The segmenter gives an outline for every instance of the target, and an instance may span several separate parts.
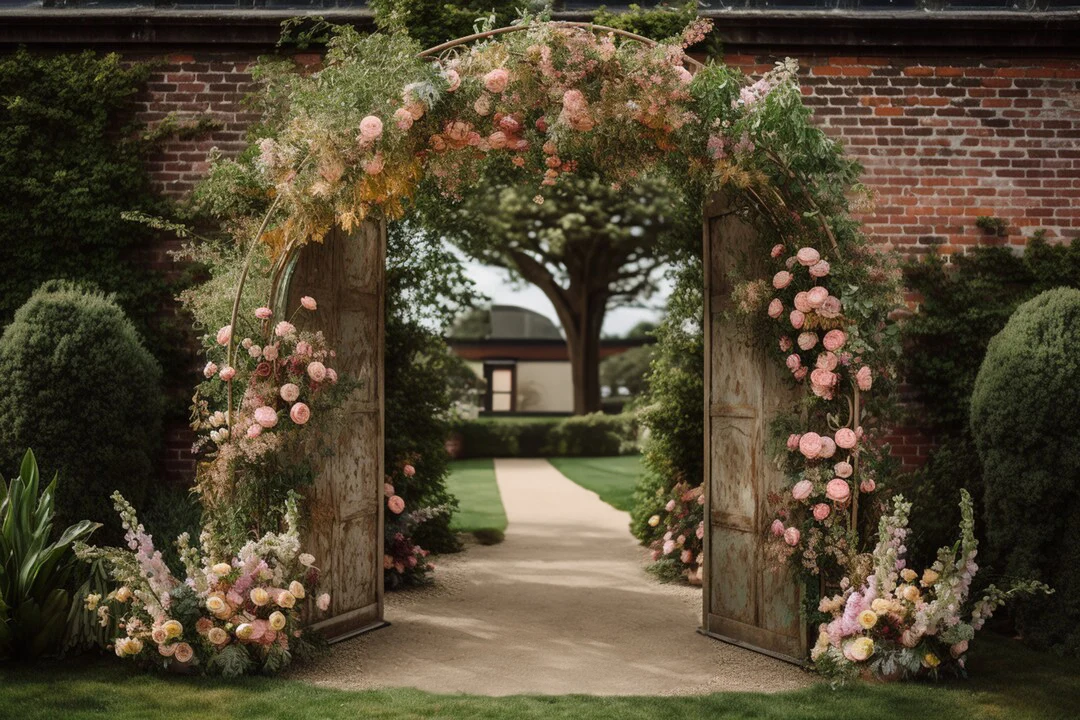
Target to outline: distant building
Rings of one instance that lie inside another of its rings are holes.
[[[478,399],[475,411],[481,414],[512,414],[569,415],[573,409],[573,385],[567,344],[559,328],[546,316],[526,308],[504,305],[492,305],[486,337],[466,339],[448,337],[448,343],[454,353],[464,360],[477,376],[485,380],[487,386]],[[601,359],[653,342],[651,338],[601,340]]]

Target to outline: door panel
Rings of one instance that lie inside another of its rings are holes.
[[[766,447],[769,425],[776,411],[791,402],[794,396],[777,364],[766,356],[736,323],[723,317],[731,304],[733,265],[756,257],[762,252],[753,228],[738,218],[724,197],[715,196],[706,206],[703,230],[705,281],[705,399],[706,517],[703,631],[717,638],[801,664],[806,658],[806,635],[800,613],[801,592],[788,568],[770,568],[764,557],[765,520],[769,515],[767,494],[784,486],[783,475],[768,457]]]

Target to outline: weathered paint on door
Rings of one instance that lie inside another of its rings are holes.
[[[789,570],[768,567],[763,554],[765,520],[768,516],[767,494],[784,486],[783,476],[766,453],[769,422],[778,410],[788,405],[793,396],[776,362],[769,358],[723,313],[730,307],[733,282],[730,273],[736,263],[751,261],[761,252],[753,229],[733,213],[731,204],[718,195],[706,205],[703,230],[705,319],[705,456],[706,514],[703,631],[717,638],[796,662],[803,662],[806,655],[806,634],[800,614],[800,591]]]
[[[318,311],[311,315],[315,328],[323,331],[337,354],[333,366],[340,373],[359,380],[362,385],[346,400],[342,425],[334,431],[333,455],[324,460],[316,479],[310,504],[311,528],[304,544],[316,557],[316,564],[322,571],[321,586],[332,594],[329,615],[315,625],[331,641],[341,640],[382,624],[383,612],[383,416],[384,295],[385,277],[385,224],[367,222],[350,235],[334,230],[321,244],[311,243],[302,249],[288,279],[287,310],[291,313],[305,294],[318,301]]]

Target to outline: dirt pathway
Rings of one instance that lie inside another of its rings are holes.
[[[544,460],[496,460],[496,475],[509,522],[505,541],[497,546],[471,546],[466,553],[439,561],[436,586],[417,591],[388,594],[386,616],[393,626],[337,645],[317,665],[295,672],[293,677],[340,688],[412,687],[431,692],[494,695],[537,693],[544,694],[648,695],[689,694],[728,690],[775,691],[792,689],[810,683],[808,675],[788,664],[706,638],[694,632],[700,623],[700,590],[658,583],[644,572],[644,554],[628,531],[628,515],[600,501],[599,497],[568,480]]]

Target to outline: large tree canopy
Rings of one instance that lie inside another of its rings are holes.
[[[599,343],[604,316],[609,308],[646,298],[657,289],[658,269],[671,258],[675,244],[670,239],[689,230],[689,213],[677,192],[662,179],[642,179],[632,187],[615,187],[593,176],[572,175],[559,182],[541,204],[534,201],[535,187],[526,185],[480,186],[455,204],[435,201],[421,207],[426,232],[440,233],[479,261],[507,269],[512,275],[540,288],[552,303],[565,332],[570,353],[574,390],[574,413],[596,412],[600,408]]]

